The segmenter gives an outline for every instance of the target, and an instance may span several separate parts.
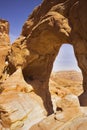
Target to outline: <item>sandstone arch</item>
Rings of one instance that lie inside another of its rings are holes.
[[[87,38],[86,36],[87,28],[84,27],[87,26],[87,14],[85,13],[87,10],[87,1],[85,0],[53,0],[47,1],[49,0],[44,0],[41,5],[36,8],[25,23],[23,27],[21,35],[14,43],[11,48],[11,51],[8,57],[9,63],[9,73],[13,73],[18,67],[22,67],[23,73],[26,81],[27,79],[31,85],[34,87],[35,92],[42,97],[45,107],[48,112],[50,115],[53,111],[48,87],[49,77],[52,69],[53,63],[61,45],[64,43],[69,43],[73,45],[78,62],[78,64],[82,71],[83,75],[83,87],[85,92],[87,89],[87,60],[87,51],[86,53],[87,47],[86,42]]]

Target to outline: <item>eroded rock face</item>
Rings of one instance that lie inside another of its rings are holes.
[[[48,130],[50,129],[51,130],[69,130],[67,129],[74,130],[84,130],[82,129],[86,130],[87,128],[87,117],[85,112],[87,112],[87,107],[86,109],[80,108],[80,109],[73,107],[75,108],[71,107],[74,109],[68,109],[65,111],[56,113],[56,114],[51,115],[42,121],[30,128],[30,130],[42,130],[40,129],[45,130],[43,129]]]
[[[3,45],[9,45],[10,41],[9,34],[9,25],[8,21],[1,19],[0,20],[0,46]]]
[[[7,56],[10,50],[10,45],[9,30],[9,25],[8,21],[0,19],[0,80],[1,82],[5,80],[7,76],[7,69],[6,71],[8,64],[8,63],[6,59]]]
[[[30,130],[50,130],[48,129],[53,130],[70,130],[68,129],[73,130],[84,130],[82,129],[86,130],[87,128],[87,107],[83,108],[84,107],[80,107],[78,99],[76,96],[71,94],[72,95],[68,94],[70,95],[65,96],[62,100],[60,104],[62,108],[62,110],[56,112],[56,113],[49,116],[40,122],[31,127]]]
[[[87,27],[87,12],[87,1],[85,0],[53,0],[47,1],[49,0],[44,0],[41,5],[37,7],[29,17],[25,23],[22,30],[21,36],[15,42],[12,46],[10,55],[9,56],[9,67],[11,72],[9,73],[13,73],[17,68],[21,66],[25,80],[26,80],[33,86],[36,93],[40,96],[41,96],[44,102],[45,107],[49,114],[53,112],[51,100],[48,85],[50,75],[55,58],[59,50],[61,45],[64,43],[69,43],[73,45],[78,62],[78,64],[82,71],[83,75],[83,87],[85,92],[87,89],[87,58],[86,60],[87,54],[87,48],[86,41],[87,43],[87,38],[86,34],[87,30],[86,25]],[[40,83],[36,86],[32,84],[35,84],[36,80]],[[39,86],[38,88],[39,84],[41,84],[40,87]],[[86,102],[85,105],[87,105]]]
[[[69,43],[73,45],[78,62],[78,64],[82,71],[83,77],[83,86],[85,93],[79,96],[82,105],[87,105],[87,100],[85,100],[87,96],[87,91],[86,93],[87,87],[87,51],[86,53],[87,47],[86,43],[87,39],[86,33],[87,31],[87,1],[85,0],[44,0],[41,5],[37,7],[29,17],[25,23],[23,27],[21,35],[14,43],[10,49],[9,44],[9,35],[8,37],[9,30],[8,26],[9,26],[8,22],[4,20],[0,20],[0,46],[2,47],[0,52],[2,52],[0,58],[1,62],[0,73],[3,82],[0,86],[4,89],[0,97],[0,129],[11,130],[29,130],[27,129],[36,130],[44,129],[47,130],[56,130],[69,129],[74,130],[78,128],[86,130],[87,128],[87,108],[81,108],[79,104],[78,100],[76,96],[71,94],[65,89],[68,94],[64,97],[57,101],[57,112],[49,117],[45,118],[47,114],[53,113],[53,108],[50,95],[49,88],[49,79],[55,58],[60,48],[63,43]],[[3,49],[5,51],[3,54]],[[40,120],[45,119],[42,121]]]
[[[49,116],[43,120],[31,127],[30,130],[70,130],[68,129],[73,130],[84,130],[82,129],[86,130],[87,128],[87,107],[83,108],[84,107],[80,107],[79,102],[77,96],[73,95],[74,94],[70,94],[66,96],[62,99],[62,100],[60,104],[62,109],[62,110],[56,112],[56,113]]]
[[[18,129],[23,130],[28,130],[32,125],[37,123],[46,117],[47,113],[44,107],[42,99],[34,93],[34,91],[31,85],[27,84],[24,79],[23,76],[21,68],[18,69],[18,70],[5,80],[3,84],[1,85],[4,90],[3,91],[0,96],[0,130],[3,129],[10,130],[14,130]]]
[[[20,129],[21,130],[28,130],[32,125],[37,123],[43,119],[45,118],[45,116],[44,111],[39,103],[27,93],[19,92],[11,92],[7,91],[9,92],[5,92],[1,95],[0,96],[0,129],[16,130]]]

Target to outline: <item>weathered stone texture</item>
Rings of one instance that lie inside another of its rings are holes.
[[[76,57],[78,62],[78,66],[81,68],[83,76],[83,85],[84,93],[80,96],[79,97],[81,106],[82,105],[87,106],[87,99],[86,101],[87,93],[87,12],[87,1],[85,0],[44,0],[41,5],[37,7],[29,17],[23,26],[22,32],[19,38],[15,41],[11,47],[11,48],[8,54],[8,48],[6,51],[6,55],[0,54],[5,58],[2,58],[3,67],[5,67],[0,70],[0,75],[3,80],[8,79],[1,85],[6,89],[2,92],[4,93],[7,88],[7,91],[11,90],[9,88],[10,85],[10,88],[12,84],[13,88],[19,91],[25,90],[25,86],[27,86],[26,84],[28,83],[30,87],[30,91],[33,91],[34,97],[34,98],[38,97],[40,102],[44,105],[45,110],[47,111],[48,115],[53,113],[53,108],[51,100],[51,98],[49,90],[49,79],[50,75],[53,65],[53,63],[58,53],[60,48],[63,43],[67,43],[72,44],[75,52]],[[8,46],[9,42],[9,38],[8,34],[9,30],[8,26],[9,26],[8,22],[3,20],[0,20],[0,46],[4,45]],[[21,75],[22,77],[22,81],[21,85],[18,80],[14,80],[14,76],[17,74],[19,80]],[[74,124],[76,119],[79,123],[77,115],[73,120]],[[83,115],[82,114],[80,120],[81,118],[82,124],[84,119]],[[15,81],[15,83],[9,83],[10,79]],[[19,89],[16,89],[21,87],[23,82],[23,88]],[[65,127],[67,130],[69,125]],[[6,83],[9,87],[6,88]],[[7,118],[5,118],[8,122],[9,122]],[[71,109],[70,112],[72,112]],[[73,126],[72,129],[74,129]],[[26,81],[27,83],[24,82]],[[77,127],[79,126],[74,126]],[[61,129],[62,130],[63,126]]]
[[[82,71],[83,75],[83,87],[85,92],[87,89],[87,64],[86,66],[87,60],[86,61],[87,50],[86,39],[87,39],[86,35],[87,27],[86,29],[87,19],[87,13],[85,13],[87,9],[87,1],[85,0],[53,0],[47,1],[49,0],[44,0],[41,5],[37,7],[29,17],[25,23],[23,27],[21,35],[18,39],[12,46],[11,50],[11,54],[9,56],[10,68],[16,68],[12,70],[14,70],[18,68],[18,66],[21,66],[23,70],[23,74],[25,78],[25,80],[28,80],[33,82],[37,80],[42,83],[41,89],[44,90],[47,96],[45,97],[41,97],[45,100],[44,101],[48,102],[46,108],[49,113],[52,113],[52,106],[50,100],[50,96],[48,88],[49,77],[53,66],[53,63],[58,52],[60,48],[63,43],[69,43],[73,45],[78,64]],[[39,92],[38,91],[34,86],[34,88],[37,94]],[[46,99],[44,98],[49,97]]]
[[[6,72],[7,74],[6,70],[8,63],[6,60],[6,58],[8,54],[8,53],[10,50],[10,45],[9,30],[9,25],[8,21],[0,19],[0,80],[2,81],[6,79],[7,75]]]
[[[0,19],[0,45],[8,45],[10,43],[9,32],[9,25],[8,21]]]

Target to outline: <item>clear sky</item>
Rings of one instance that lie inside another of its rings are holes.
[[[22,27],[23,25],[26,20],[31,12],[33,12],[31,11],[43,1],[41,0],[0,0],[0,18],[8,20],[10,24],[10,35],[12,43],[20,34],[22,29]],[[56,59],[54,63],[53,71],[64,70],[79,70],[78,66],[77,68],[77,63],[74,55],[73,48],[71,45],[63,45],[60,50],[59,54]]]
[[[22,27],[24,23],[28,17],[29,15],[35,7],[39,5],[42,1],[43,0],[0,0],[0,18],[2,18],[8,20],[10,24],[10,31],[11,41],[13,42],[16,37],[18,37],[21,32]]]
[[[60,49],[55,61],[53,67],[53,71],[57,71],[64,70],[62,71],[67,70],[73,70],[80,71],[80,70],[78,66],[77,60],[76,60],[73,48],[73,46],[69,44],[63,44]]]

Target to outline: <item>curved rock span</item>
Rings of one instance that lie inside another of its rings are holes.
[[[68,43],[73,45],[76,57],[78,62],[78,66],[81,68],[83,76],[83,87],[85,92],[87,89],[87,37],[87,27],[86,29],[87,23],[87,14],[85,13],[87,10],[87,1],[85,0],[53,0],[47,1],[49,0],[44,0],[41,5],[37,7],[29,17],[25,23],[23,27],[21,35],[14,43],[11,48],[11,52],[9,56],[8,55],[9,69],[9,73],[13,73],[18,67],[22,67],[23,73],[25,80],[33,86],[34,90],[38,95],[42,97],[45,107],[49,114],[53,113],[50,95],[48,86],[50,74],[52,69],[55,58],[58,53],[60,48],[63,43]],[[34,83],[36,80],[40,82],[39,84],[41,84],[40,87],[35,86]],[[82,103],[84,104],[82,105],[87,105],[87,101]],[[79,98],[82,99],[83,95]]]
[[[9,24],[8,22],[4,20],[0,20],[0,46],[6,47],[6,54],[2,53],[0,58],[2,61],[3,65],[0,71],[1,86],[4,90],[0,89],[2,93],[1,97],[0,98],[3,97],[4,93],[8,96],[10,92],[12,96],[12,91],[14,91],[13,97],[12,99],[17,96],[16,100],[17,100],[15,104],[14,102],[14,107],[19,101],[21,97],[25,102],[24,96],[23,92],[26,93],[30,94],[28,99],[32,102],[33,102],[31,106],[35,106],[33,104],[37,96],[37,102],[38,100],[40,104],[41,102],[41,106],[36,102],[35,102],[41,112],[41,107],[45,112],[45,114],[41,113],[42,119],[43,119],[46,113],[46,111],[48,115],[53,113],[53,108],[51,100],[51,96],[49,90],[49,80],[53,65],[53,63],[58,53],[60,48],[63,43],[68,43],[73,45],[74,51],[78,62],[78,66],[81,68],[83,76],[83,85],[84,93],[79,96],[80,104],[84,106],[86,105],[87,106],[87,74],[87,27],[87,1],[85,0],[44,0],[41,5],[34,9],[33,13],[31,14],[23,26],[21,34],[17,40],[10,46],[9,43],[10,43],[9,36]],[[17,121],[19,120],[14,119],[14,116],[7,116],[13,112],[10,111],[12,106],[10,98],[4,103],[0,103],[1,107],[0,109],[1,113],[0,117],[2,121],[1,129],[3,125],[7,130],[11,125],[11,121],[14,125],[11,129],[16,129],[15,124],[16,122],[22,129],[22,125],[26,126],[25,125],[23,119],[27,118],[26,117],[26,113],[25,112],[25,116],[22,116],[22,119],[23,123]],[[23,113],[26,108],[26,111],[30,108],[30,105],[25,108],[22,103],[21,106],[19,102],[19,108],[22,106]],[[70,125],[73,130],[73,125],[69,123],[65,128],[68,129]],[[86,118],[81,115],[79,121],[80,123],[80,119],[85,120]],[[72,120],[75,125],[75,120],[78,120],[78,116],[76,118]],[[33,94],[29,93],[31,92],[35,95],[33,97],[29,97]],[[38,115],[35,117],[36,121],[39,115],[39,112]],[[17,75],[18,79],[14,80]],[[22,79],[21,83],[20,84],[20,79]],[[22,93],[23,94],[18,94],[18,93]],[[27,100],[26,100],[27,103],[29,101]],[[61,130],[63,129],[63,127],[62,126]],[[13,110],[14,112],[17,110]],[[6,125],[5,121],[7,121]],[[33,110],[37,111],[36,109]],[[11,78],[11,83],[10,81]]]

